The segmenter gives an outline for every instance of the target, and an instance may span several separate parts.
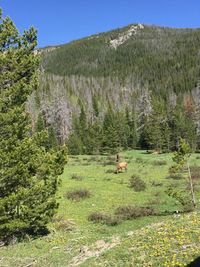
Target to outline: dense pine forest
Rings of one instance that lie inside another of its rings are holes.
[[[35,132],[48,128],[50,143],[54,146],[66,143],[71,154],[92,154],[108,152],[115,152],[121,149],[135,148],[144,149],[156,149],[165,152],[173,150],[177,147],[179,137],[185,138],[190,144],[194,151],[200,149],[200,52],[199,48],[200,36],[200,29],[179,29],[136,24],[120,29],[95,35],[60,46],[46,48],[38,50],[41,55],[41,73],[39,90],[30,96],[27,107],[32,116],[32,126]]]

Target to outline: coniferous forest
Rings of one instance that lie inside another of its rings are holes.
[[[36,93],[31,96],[27,106],[32,116],[34,130],[43,127],[49,131],[50,138],[53,145],[67,143],[70,154],[92,154],[117,151],[130,148],[162,150],[164,152],[171,151],[177,148],[179,137],[185,138],[190,144],[194,151],[200,149],[200,53],[199,49],[200,29],[180,29],[142,25],[138,24],[96,35],[56,47],[48,47],[37,51],[41,54],[41,68],[40,87]],[[134,33],[122,43],[112,46],[113,41],[117,43],[120,38],[124,38],[134,28]]]

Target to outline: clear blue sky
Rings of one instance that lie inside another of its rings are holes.
[[[4,16],[9,15],[14,21],[21,33],[24,29],[28,29],[32,25],[38,29],[38,37],[39,47],[43,47],[49,45],[61,44],[97,33],[125,26],[132,23],[140,23],[185,28],[195,28],[200,27],[200,0],[0,0],[0,6],[3,10]]]

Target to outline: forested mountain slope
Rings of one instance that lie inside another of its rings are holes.
[[[70,144],[73,153],[94,153],[93,149],[87,147],[90,143],[95,144],[96,152],[122,147],[140,147],[173,149],[176,145],[179,135],[189,140],[194,149],[198,146],[200,127],[200,38],[200,29],[179,29],[136,24],[120,29],[95,35],[60,46],[41,49],[41,69],[40,88],[36,94],[31,96],[28,103],[28,108],[32,114],[34,130],[38,128],[38,122],[49,130],[54,141],[63,143],[71,138]],[[84,140],[86,136],[87,131],[88,140]],[[152,130],[152,125],[156,126]]]

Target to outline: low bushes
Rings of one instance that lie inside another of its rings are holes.
[[[156,181],[152,181],[151,184],[152,186],[157,187],[162,186],[164,184],[162,182]]]
[[[84,162],[80,165],[84,166],[88,166],[92,164],[89,162]]]
[[[132,188],[137,192],[144,191],[146,188],[146,183],[138,176],[134,174],[130,179],[130,187]]]
[[[160,166],[167,165],[167,161],[163,160],[154,160],[156,161],[152,161],[152,165],[156,166]]]
[[[78,201],[82,199],[88,198],[92,195],[91,194],[87,189],[79,189],[75,190],[72,191],[68,192],[67,191],[66,197],[69,199]]]
[[[141,217],[156,215],[156,213],[154,209],[149,207],[145,207],[127,206],[120,206],[122,207],[118,207],[115,212],[114,215],[109,215],[99,212],[95,212],[91,213],[88,217],[88,220],[93,222],[100,223],[113,226],[117,225],[122,222],[122,221],[135,219]]]
[[[121,206],[116,209],[115,214],[116,215],[124,220],[129,220],[134,219],[139,217],[143,217],[157,214],[153,208],[146,207],[128,206]]]
[[[170,173],[170,175],[166,177],[168,179],[179,180],[184,178],[182,174],[180,173]]]
[[[121,223],[121,218],[117,217],[119,216],[114,216],[108,215],[98,212],[93,212],[95,213],[91,213],[88,217],[88,220],[91,221],[104,224],[112,226],[119,225],[117,224]]]
[[[81,181],[79,180],[83,180],[84,177],[77,174],[72,174],[71,177],[71,179],[77,180]]]

